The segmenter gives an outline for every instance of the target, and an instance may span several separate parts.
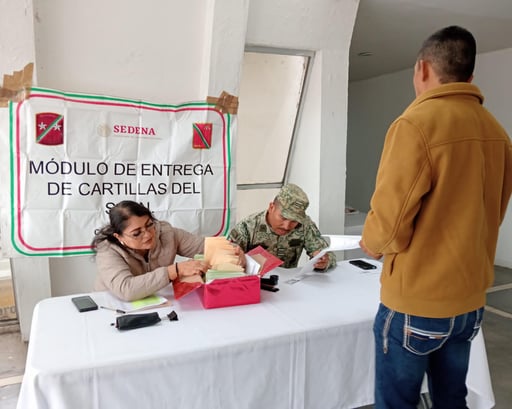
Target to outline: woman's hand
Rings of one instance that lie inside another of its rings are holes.
[[[210,267],[208,263],[202,260],[188,260],[181,262],[177,263],[178,265],[178,278],[183,278],[192,276],[197,275],[201,276],[201,275],[205,274]]]
[[[186,260],[188,261],[177,262],[167,267],[169,279],[172,281],[179,279],[182,281],[186,281],[190,282],[202,280],[202,275],[211,267],[205,261],[199,260]]]
[[[238,263],[236,263],[245,269],[246,265],[246,261],[245,254],[241,247],[239,245],[233,244],[234,249],[234,253],[238,258]]]

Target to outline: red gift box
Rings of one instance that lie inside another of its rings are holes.
[[[173,281],[174,296],[176,300],[199,288],[203,306],[206,308],[215,308],[240,305],[252,304],[260,302],[260,278],[268,272],[284,262],[266,251],[262,247],[258,247],[246,253],[262,266],[258,274],[232,278],[216,279],[206,284],[197,282],[192,283],[182,282],[177,280]]]
[[[247,276],[223,279],[217,279],[207,284],[202,285],[201,292],[202,303],[205,308],[215,308],[239,305],[260,303],[260,275],[247,275]]]

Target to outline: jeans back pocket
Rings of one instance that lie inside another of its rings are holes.
[[[454,319],[453,318],[439,319],[426,318],[405,314],[404,333],[404,341],[403,345],[405,349],[417,355],[426,355],[442,347],[452,332]]]

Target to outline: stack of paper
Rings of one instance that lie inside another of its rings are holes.
[[[226,271],[209,269],[206,273],[205,276],[205,281],[208,282],[215,279],[231,278],[244,276],[246,275],[244,271]]]
[[[243,266],[238,265],[239,257],[235,252],[236,247],[224,237],[205,237],[205,250],[204,259],[212,266],[211,271],[224,272],[244,272]]]
[[[224,237],[205,237],[205,253],[203,259],[209,263],[212,267],[205,273],[205,282],[207,283],[215,279],[219,279],[239,277],[245,275],[244,268],[238,264],[239,257],[235,252],[235,246]]]

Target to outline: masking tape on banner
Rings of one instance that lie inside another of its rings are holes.
[[[30,88],[32,85],[32,81],[34,65],[33,63],[28,63],[21,71],[14,71],[12,75],[6,74],[3,77],[3,83],[0,89],[0,107],[6,107],[9,101],[14,101],[18,102],[28,97]]]

